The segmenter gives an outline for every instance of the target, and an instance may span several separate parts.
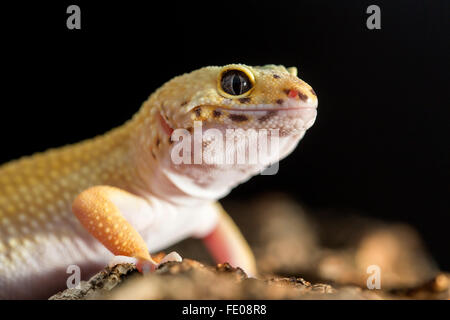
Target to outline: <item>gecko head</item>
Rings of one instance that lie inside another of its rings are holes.
[[[154,93],[150,99],[148,105],[158,117],[160,130],[166,137],[156,139],[157,148],[155,157],[172,184],[186,193],[200,197],[216,198],[225,194],[233,187],[261,171],[268,165],[285,157],[295,148],[307,129],[313,125],[316,117],[318,100],[311,86],[297,77],[297,69],[274,65],[259,66],[253,67],[240,64],[231,64],[221,67],[206,67],[172,79]]]
[[[297,77],[297,71],[295,67],[287,68],[283,66],[271,65],[252,67],[240,64],[232,64],[222,67],[206,67],[184,75],[177,77],[170,81],[157,92],[158,100],[163,102],[160,107],[162,117],[170,128],[183,128],[189,130],[193,128],[196,121],[202,123],[203,129],[214,128],[223,130],[228,129],[278,129],[281,136],[301,134],[313,125],[316,117],[318,100],[314,90],[306,83]]]

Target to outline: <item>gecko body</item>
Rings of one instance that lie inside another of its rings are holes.
[[[153,93],[131,120],[103,135],[72,145],[50,150],[4,164],[0,168],[0,298],[45,298],[66,286],[68,265],[78,265],[84,279],[110,262],[121,257],[132,257],[141,271],[154,268],[157,264],[150,255],[188,237],[201,237],[214,258],[219,262],[227,261],[255,275],[256,268],[251,251],[236,226],[217,202],[234,187],[290,153],[316,118],[317,98],[311,87],[297,77],[296,69],[272,65],[253,67],[237,64],[221,67],[206,67],[174,78]],[[269,138],[277,133],[278,149],[271,149],[256,163],[229,163],[210,161],[218,151],[228,154],[249,154],[248,145],[244,151],[231,144],[219,149],[212,139],[196,135],[199,124],[203,132],[211,131],[226,136],[227,130],[267,130]],[[174,160],[182,142],[195,149],[180,163]],[[196,162],[195,145],[199,138],[204,161]],[[173,138],[180,130],[193,135],[187,140]],[[167,259],[178,259],[177,255],[170,254]]]

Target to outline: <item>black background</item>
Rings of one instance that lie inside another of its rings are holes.
[[[31,153],[92,137],[122,123],[136,112],[142,103],[155,89],[174,76],[208,65],[243,63],[251,65],[278,64],[298,67],[300,77],[314,87],[319,99],[319,112],[316,124],[310,129],[296,151],[280,164],[280,172],[274,176],[258,176],[233,191],[230,197],[244,200],[264,190],[278,190],[288,192],[310,207],[349,210],[391,221],[402,221],[414,225],[425,239],[427,246],[442,268],[449,270],[450,156],[449,139],[449,31],[450,1],[276,1],[181,3],[165,1],[157,7],[152,1],[141,2],[81,1],[47,3],[23,2],[1,6],[2,91],[0,163]],[[66,7],[71,4],[81,5],[82,30],[66,29]],[[371,3],[381,6],[382,30],[368,30],[366,9]]]

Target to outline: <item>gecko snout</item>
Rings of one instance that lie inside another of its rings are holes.
[[[306,88],[303,87],[299,88],[292,88],[284,90],[284,91],[288,98],[288,107],[307,108],[317,108],[318,102],[317,97],[314,92],[312,88]]]
[[[297,100],[303,104],[308,107],[317,107],[317,98],[313,89],[311,87],[310,89],[304,88],[292,88],[290,89],[286,89],[285,92],[289,99]]]

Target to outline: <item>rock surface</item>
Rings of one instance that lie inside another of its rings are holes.
[[[119,265],[113,268],[106,268],[88,281],[82,283],[79,289],[68,289],[55,295],[50,299],[450,299],[450,283],[449,274],[441,271],[429,255],[417,232],[405,223],[388,223],[360,217],[351,213],[330,211],[314,212],[306,209],[285,195],[281,194],[268,194],[250,201],[240,202],[223,202],[224,206],[239,226],[254,251],[260,275],[258,279],[249,278],[241,269],[225,264],[214,266],[212,260],[199,240],[190,239],[165,250],[178,252],[185,258],[181,264],[173,262],[162,265],[156,272],[143,276],[131,265]],[[381,273],[381,290],[367,290],[367,268],[372,265],[378,266]]]
[[[450,295],[450,280],[449,275],[442,274],[432,281],[416,288],[385,292],[386,291],[362,289],[356,286],[342,286],[337,288],[321,283],[313,284],[298,277],[274,277],[263,279],[248,278],[242,269],[233,267],[226,263],[213,267],[204,265],[194,260],[185,259],[181,262],[169,262],[162,265],[155,272],[144,275],[139,274],[133,264],[122,264],[111,268],[107,268],[94,276],[88,281],[83,281],[79,288],[68,289],[49,298],[53,300],[106,299],[258,299],[395,299],[448,299]]]

